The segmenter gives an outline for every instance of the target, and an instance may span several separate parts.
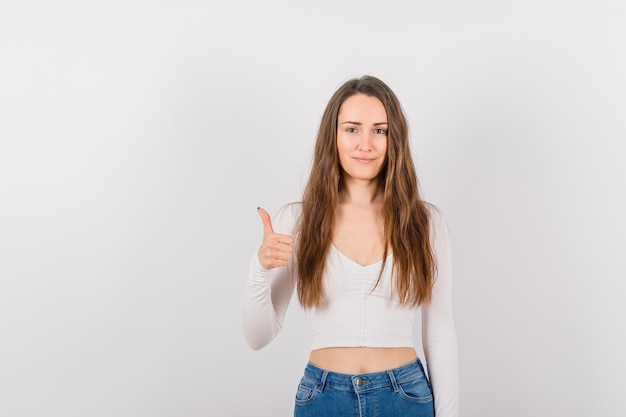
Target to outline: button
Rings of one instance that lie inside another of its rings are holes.
[[[362,386],[366,383],[369,382],[369,381],[362,378],[357,378],[356,382],[357,386]]]

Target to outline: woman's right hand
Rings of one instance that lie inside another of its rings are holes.
[[[263,241],[258,252],[258,258],[262,266],[266,269],[270,269],[286,265],[292,255],[292,248],[293,238],[288,235],[275,233],[272,226],[270,215],[262,208],[258,208],[258,212],[261,218],[263,225]]]

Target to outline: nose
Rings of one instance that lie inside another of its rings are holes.
[[[366,133],[364,132],[360,137],[358,142],[357,145],[358,150],[366,151],[371,150],[372,140],[373,138],[371,133]]]

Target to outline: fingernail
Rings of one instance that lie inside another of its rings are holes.
[[[261,207],[257,207],[257,212],[260,208]]]

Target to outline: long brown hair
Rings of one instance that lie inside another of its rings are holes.
[[[337,120],[340,107],[347,98],[357,94],[362,94],[378,98],[386,109],[388,125],[386,162],[379,175],[380,185],[383,189],[383,213],[385,246],[381,274],[390,248],[393,254],[393,270],[395,278],[395,285],[401,305],[416,306],[430,301],[436,266],[432,251],[429,233],[429,212],[426,201],[421,200],[416,172],[409,146],[407,121],[398,99],[391,89],[377,77],[363,76],[346,82],[338,88],[331,98],[322,116],[314,150],[314,157],[309,178],[304,190],[302,205],[302,214],[297,231],[298,241],[296,250],[298,262],[298,297],[301,305],[307,308],[318,306],[323,298],[323,278],[326,258],[331,244],[335,214],[341,182],[341,171],[337,151]]]

